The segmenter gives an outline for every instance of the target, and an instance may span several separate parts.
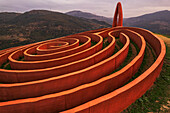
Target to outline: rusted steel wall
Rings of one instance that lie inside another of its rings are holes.
[[[161,71],[166,50],[165,46],[163,41],[157,37],[151,32],[145,29],[129,27],[122,27],[123,21],[123,15],[120,1],[117,5],[113,21],[113,28],[105,28],[83,32],[77,34],[59,38],[40,42],[7,49],[0,51],[0,65],[4,65],[10,64],[12,70],[0,69],[0,113],[54,113],[58,112],[67,113],[73,113],[77,112],[86,113],[115,113],[123,111],[125,109],[137,99],[139,98],[151,87]],[[131,82],[127,83],[139,69],[142,63],[145,54],[146,42],[149,43],[154,50],[157,56],[156,61],[143,73]],[[114,71],[123,63],[127,56],[129,51],[130,41],[133,41],[138,47],[140,51],[131,61],[122,68],[117,71]],[[114,53],[117,40],[119,40],[124,46]],[[24,61],[19,61],[19,57],[24,57]],[[114,38],[119,36],[119,39]],[[5,62],[9,61],[9,63]]]
[[[137,32],[142,35],[149,44],[154,48],[156,53],[157,53],[157,59],[150,68],[145,71],[144,73],[134,80],[126,85],[117,89],[112,92],[102,96],[98,98],[88,102],[84,104],[69,110],[63,112],[61,113],[83,112],[88,113],[92,112],[96,113],[100,112],[105,113],[115,113],[120,112],[125,109],[137,99],[141,97],[153,84],[156,79],[159,75],[161,71],[163,63],[163,60],[166,52],[164,42],[149,31],[143,29],[137,28],[132,28],[125,27],[119,29],[129,29],[134,31]],[[154,44],[156,43],[157,45]]]
[[[37,62],[38,61],[16,61],[20,56],[24,56],[25,52],[31,48],[35,48],[31,53],[27,52],[28,56],[37,51],[37,49],[44,51],[54,51],[60,48],[53,45],[56,41],[66,40],[58,43],[66,44],[61,47],[62,48],[68,48],[66,50],[61,49],[61,52],[75,50],[74,48],[79,48],[83,46],[83,50],[69,54],[74,56],[75,54],[83,53],[79,55],[89,54],[77,60],[74,60],[58,66],[53,66],[45,68],[36,68],[32,70],[28,69],[29,70],[23,70],[19,69],[11,70],[0,69],[0,81],[5,84],[0,84],[0,100],[5,102],[0,102],[0,113],[17,113],[22,111],[22,113],[40,112],[44,113],[59,112],[88,112],[90,111],[95,113],[102,112],[119,112],[128,107],[132,103],[146,92],[150,88],[157,77],[158,77],[161,70],[165,53],[165,46],[162,40],[158,38],[151,32],[140,28],[122,27],[116,27],[114,28],[110,28],[86,32],[71,36],[59,38],[59,39],[45,41],[16,48],[12,48],[7,51],[1,51],[0,60],[4,62],[9,58],[10,64],[18,62],[21,64],[25,62],[29,64]],[[123,86],[138,70],[142,62],[144,55],[146,44],[147,41],[154,49],[158,57],[154,64],[140,76],[131,82],[124,86]],[[128,64],[120,70],[114,73],[111,73],[123,63],[128,53],[130,40],[132,40],[138,46],[140,50],[136,57]],[[115,38],[117,35],[124,46],[117,53],[113,55],[115,44]],[[109,44],[106,48],[102,49],[103,41],[107,36]],[[68,47],[78,42],[83,42],[83,45],[72,48]],[[91,40],[95,41],[98,43],[91,47],[86,45],[91,44]],[[48,53],[42,53],[37,55],[43,55],[46,57],[53,52]],[[66,38],[72,40],[79,40],[77,41],[67,42]],[[50,44],[52,44],[52,49],[51,50]],[[84,38],[83,41],[79,38]],[[156,42],[157,46],[154,46]],[[44,59],[39,61],[45,61]]]

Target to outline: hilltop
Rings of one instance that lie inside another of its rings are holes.
[[[94,29],[97,29],[105,27],[111,27],[108,23],[100,21],[93,19],[93,20],[82,18],[75,17],[58,12],[54,12],[45,10],[33,10],[23,13],[7,13],[9,12],[4,13],[0,13],[0,21],[1,19],[0,28],[0,44],[2,45],[0,49],[6,48],[6,47],[19,45],[24,44],[40,41],[59,37],[77,33]],[[8,45],[6,44],[8,41]]]
[[[111,25],[112,23],[112,18],[110,18],[102,16],[97,15],[87,12],[86,12],[75,10],[76,11],[71,11],[66,13],[67,15],[71,15],[72,16],[84,18],[91,19],[96,19],[97,20],[106,22]]]
[[[170,11],[166,10],[157,12],[153,13],[147,14],[141,16],[135,17],[124,19],[124,26],[138,27],[147,29],[153,32],[163,34],[170,35]]]
[[[128,18],[124,18],[124,26],[134,27],[138,27],[147,29],[153,32],[159,33],[162,34],[170,35],[170,11],[166,10],[162,10],[164,11],[160,11],[153,13],[151,13],[135,17]],[[79,11],[69,11],[71,12],[67,12],[66,14],[71,15],[76,17],[80,17],[90,19],[96,19],[102,21],[104,21],[111,25],[112,23],[112,18],[108,18],[103,16],[96,15],[91,13]]]
[[[3,12],[1,13],[0,14],[0,24],[5,23],[8,21],[9,21],[20,15],[20,13],[10,12]]]
[[[9,47],[17,46],[44,40],[55,38],[68,35],[77,33],[94,29],[97,29],[107,27],[111,27],[112,21],[112,19],[103,16],[99,16],[91,13],[79,11],[71,11],[66,13],[56,12],[45,10],[32,10],[24,13],[6,12],[0,13],[0,42],[1,46],[0,49],[3,49]],[[157,12],[153,13],[147,14],[141,16],[129,18],[125,18],[124,21],[124,26],[137,27],[144,28],[149,30],[153,32],[168,35],[170,35],[170,11],[166,10]]]

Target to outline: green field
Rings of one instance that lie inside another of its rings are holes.
[[[159,79],[158,77],[151,89],[146,92],[142,97],[137,100],[125,110],[121,113],[146,113],[150,112],[161,113],[170,113],[169,106],[170,108],[170,47],[166,46],[166,55],[164,61],[164,62],[161,73],[160,74]],[[141,69],[146,62],[145,61],[146,57],[147,59],[147,53],[144,58],[144,61],[145,63],[142,63],[141,67],[138,72],[139,74]]]

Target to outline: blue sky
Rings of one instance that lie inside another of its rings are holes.
[[[120,1],[122,3],[124,11],[124,16],[125,18],[130,17],[138,16],[143,14],[150,13],[162,10],[170,10],[170,1],[168,0],[0,0],[0,12],[4,12],[8,11],[13,12],[23,12],[35,9],[43,9],[61,12],[66,12],[74,10],[79,10],[93,13],[99,15],[108,17],[112,17],[116,6],[116,3]]]

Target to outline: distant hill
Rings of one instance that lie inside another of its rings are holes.
[[[141,16],[135,17],[124,19],[124,26],[128,26],[137,27],[144,28],[150,30],[150,31],[162,34],[170,35],[170,11],[166,10],[157,12],[153,13],[147,14]]]
[[[7,23],[11,24],[22,25],[26,25],[30,24],[35,23],[42,25],[47,24],[56,24],[53,26],[65,26],[69,27],[73,29],[86,29],[97,28],[103,26],[103,27],[107,27],[109,25],[106,23],[102,23],[102,24],[98,21],[96,20],[95,22],[94,20],[82,19],[71,16],[69,16],[65,14],[59,12],[55,12],[44,10],[34,10],[27,12],[20,15],[14,18],[8,22]]]
[[[2,24],[3,23],[11,20],[19,15],[20,15],[20,13],[8,12],[4,12],[0,13],[0,24]]]
[[[94,29],[104,28],[107,27],[111,27],[108,23],[100,21],[93,19],[88,19],[75,17],[58,12],[54,12],[45,10],[31,10],[33,11],[26,12],[22,14],[14,13],[0,13],[0,19],[4,21],[0,23],[0,42],[1,46],[0,49],[5,48],[11,44],[15,44],[19,42],[23,43],[23,44],[35,42],[54,38],[64,36]],[[9,42],[6,46],[2,46],[7,42]]]
[[[11,35],[22,34],[27,37],[37,40],[36,38],[41,37],[41,41],[50,37],[52,38],[61,36],[75,33],[89,30],[96,29],[104,27],[109,27],[111,26],[107,23],[96,20],[93,19],[93,20],[83,18],[79,18],[67,15],[59,12],[55,12],[44,10],[31,10],[33,11],[26,12],[22,14],[12,13],[0,13],[0,19],[5,21],[2,21],[4,22],[0,24],[0,30],[2,31],[0,34],[1,35],[6,35],[10,34]],[[46,34],[41,36],[41,32],[43,34],[47,33]],[[39,33],[40,37],[38,35]],[[36,35],[35,37],[33,36]]]
[[[34,42],[50,39],[77,33],[94,29],[97,29],[105,27],[110,27],[112,23],[112,19],[106,17],[95,15],[91,13],[84,12],[78,11],[72,11],[64,14],[59,12],[55,12],[44,10],[33,10],[23,13],[16,13],[6,12],[0,13],[0,45],[1,43],[0,49],[3,49],[8,47],[17,46]],[[170,11],[166,10],[162,11],[161,11],[144,15],[136,17],[130,18],[125,18],[124,21],[124,26],[128,26],[144,28],[149,30],[153,32],[168,35],[170,35]]]
[[[124,26],[137,27],[144,28],[150,30],[150,31],[162,34],[170,35],[170,11],[166,10],[157,12],[153,13],[147,14],[141,16],[129,18],[124,18],[124,24],[123,24]],[[104,21],[110,24],[111,26],[112,24],[112,18],[109,18],[101,16],[96,15],[91,13],[79,11],[69,11],[71,12],[67,12],[66,14],[78,17],[86,18],[91,19],[96,19],[102,21]]]
[[[97,20],[106,22],[110,24],[111,26],[112,22],[112,18],[105,17],[103,16],[99,16],[91,13],[79,11],[72,11],[68,12],[65,14],[77,17],[80,17],[90,19],[96,19]]]

